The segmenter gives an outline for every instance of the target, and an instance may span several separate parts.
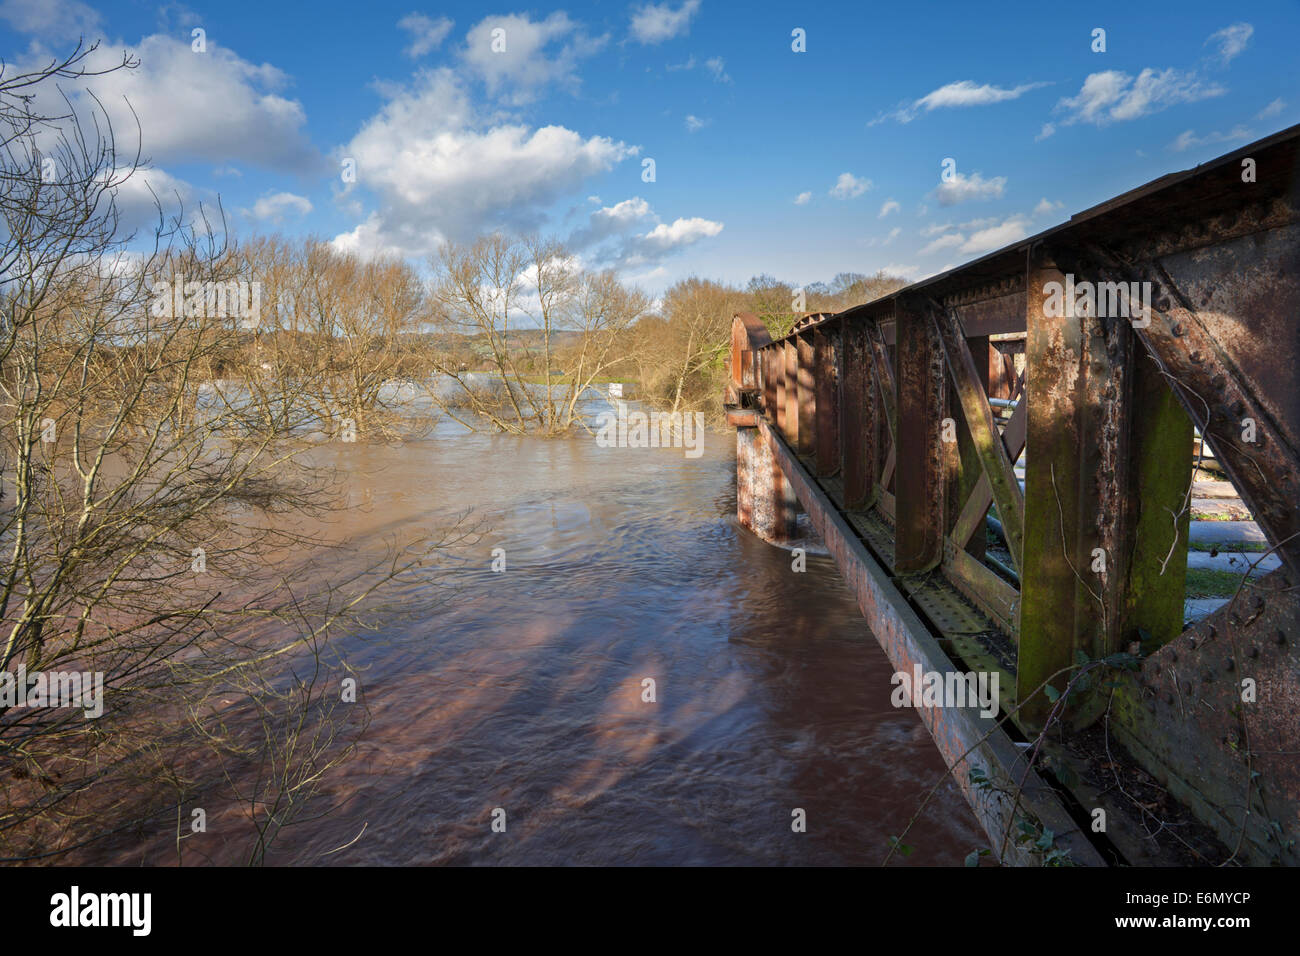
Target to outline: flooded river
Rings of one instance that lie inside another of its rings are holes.
[[[699,458],[677,449],[601,448],[593,439],[551,440],[468,434],[441,427],[431,438],[394,445],[330,444],[317,449],[321,458],[347,474],[351,508],[336,517],[337,531],[357,538],[354,553],[381,552],[385,534],[438,516],[470,510],[486,531],[452,576],[457,592],[429,614],[396,617],[373,634],[344,640],[345,655],[358,674],[372,719],[356,754],[328,777],[323,796],[329,814],[285,831],[266,858],[272,864],[878,864],[945,768],[915,712],[890,707],[891,669],[829,558],[810,555],[805,573],[793,572],[790,553],[753,538],[735,522],[734,436],[709,433]],[[955,865],[986,840],[954,785],[945,782],[905,841],[916,851],[894,863]],[[117,844],[111,862],[176,862],[172,835]],[[206,835],[203,857],[214,862],[243,863],[247,845]],[[806,812],[807,832],[792,832],[793,810]],[[491,571],[493,548],[504,549],[505,571]],[[505,833],[491,828],[495,809],[504,811]],[[646,678],[654,680],[655,702],[643,701]]]

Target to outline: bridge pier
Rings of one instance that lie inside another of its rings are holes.
[[[741,525],[768,543],[785,543],[796,536],[797,502],[794,490],[773,453],[766,436],[759,427],[741,426],[736,428],[737,444],[737,516]]]

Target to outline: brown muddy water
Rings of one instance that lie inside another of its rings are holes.
[[[426,615],[397,615],[374,633],[345,638],[340,645],[359,677],[371,718],[356,755],[330,775],[315,809],[329,813],[285,831],[266,857],[270,864],[696,864],[803,865],[878,864],[945,768],[915,712],[890,706],[891,670],[830,559],[810,554],[805,574],[793,572],[789,553],[756,540],[735,523],[734,436],[709,433],[701,458],[687,458],[681,449],[600,448],[592,438],[553,441],[440,431],[433,438],[391,446],[327,444],[316,453],[347,474],[351,508],[333,520],[358,541],[351,555],[380,554],[388,532],[469,509],[488,529],[455,577],[456,594]],[[953,783],[945,781],[905,841],[916,849],[892,864],[956,865],[987,841]],[[175,821],[160,821],[157,832],[138,833],[84,862],[175,863]],[[191,838],[186,862],[243,863],[248,841],[223,839],[211,823],[209,833]],[[806,810],[807,833],[792,832],[793,809]],[[491,573],[491,551],[505,549],[506,571]],[[643,679],[655,680],[657,703],[642,702]],[[506,832],[492,831],[493,808],[505,810]]]

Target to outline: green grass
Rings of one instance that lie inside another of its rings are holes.
[[[1188,569],[1186,576],[1186,598],[1230,598],[1236,593],[1244,575],[1235,572],[1205,569]]]
[[[1228,552],[1257,553],[1263,553],[1269,550],[1270,546],[1263,542],[1235,542],[1231,543],[1191,542],[1188,547],[1190,551],[1207,552],[1216,551],[1220,553]]]

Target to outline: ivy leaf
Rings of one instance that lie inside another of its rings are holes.
[[[913,847],[902,842],[895,836],[889,836],[888,841],[889,845],[900,853],[905,857],[910,856],[913,851]]]

